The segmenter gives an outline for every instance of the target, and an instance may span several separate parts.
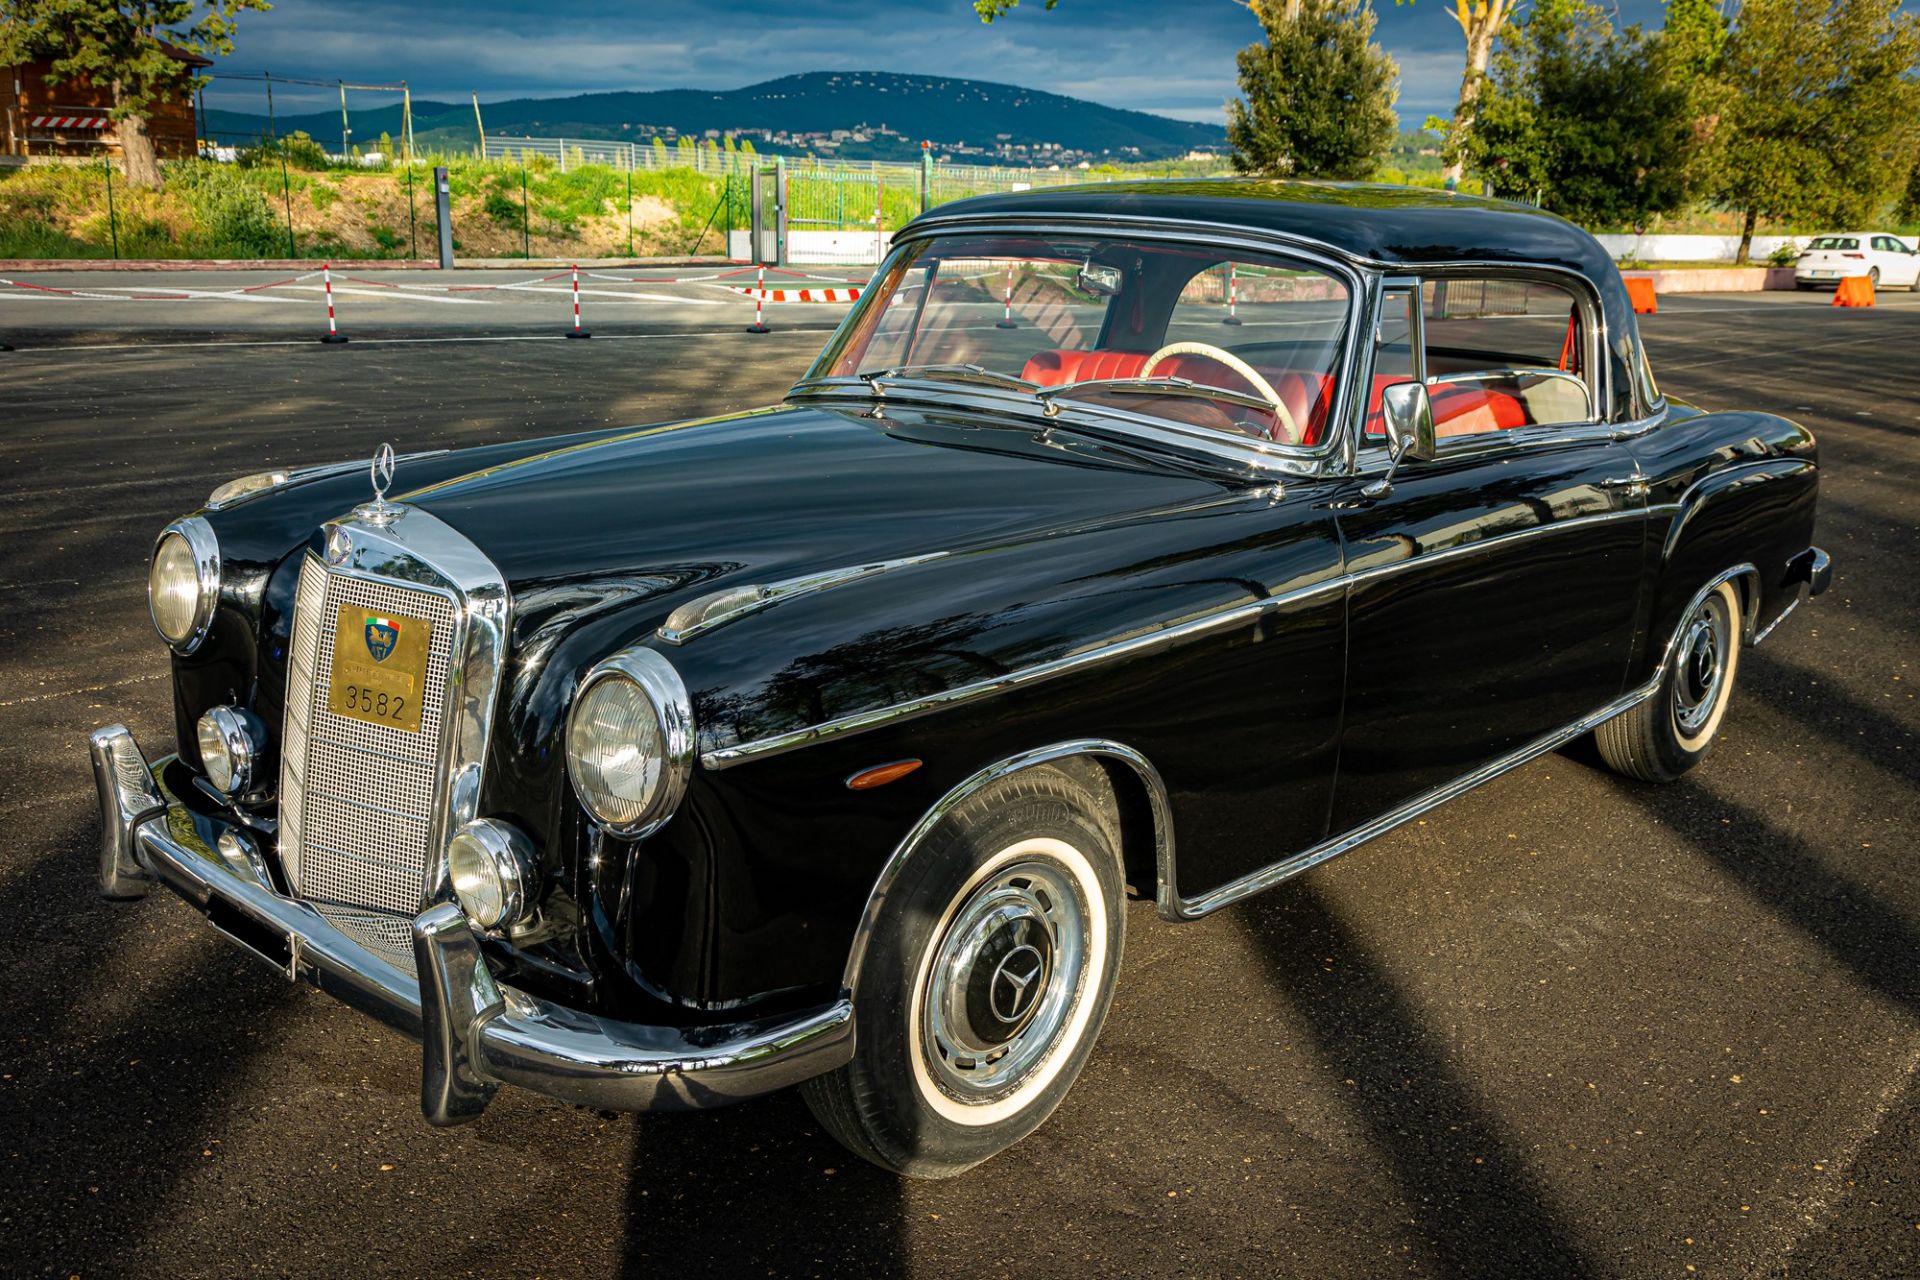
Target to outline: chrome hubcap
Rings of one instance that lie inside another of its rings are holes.
[[[1726,658],[1731,640],[1729,619],[1724,603],[1717,595],[1702,604],[1684,628],[1677,655],[1673,693],[1675,722],[1684,736],[1697,736],[1711,718],[1720,698],[1726,675]]]
[[[1009,1092],[1048,1055],[1069,1018],[1085,972],[1087,927],[1085,909],[1069,875],[1044,861],[1024,861],[998,870],[956,906],[938,943],[921,1009],[923,1047],[933,1077],[943,1090],[963,1102],[985,1102]]]

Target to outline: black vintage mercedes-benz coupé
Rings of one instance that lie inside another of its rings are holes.
[[[316,469],[235,480],[160,535],[151,561],[151,613],[172,654],[179,753],[150,763],[124,727],[91,737],[104,824],[100,885],[114,898],[168,884],[241,946],[423,1041],[423,1112],[436,1125],[476,1118],[501,1083],[616,1110],[709,1107],[798,1083],[825,1127],[861,1156],[907,1175],[945,1176],[992,1156],[1041,1124],[1089,1058],[1115,986],[1131,889],[1184,922],[1278,883],[1582,734],[1614,769],[1649,782],[1676,778],[1709,754],[1726,713],[1741,654],[1831,578],[1813,535],[1818,472],[1812,435],[1764,412],[1701,412],[1658,391],[1618,271],[1589,234],[1525,206],[1396,188],[1210,181],[1113,184],[959,201],[910,224],[810,371],[779,406],[723,418],[392,459]]]

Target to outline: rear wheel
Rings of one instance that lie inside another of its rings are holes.
[[[1062,1100],[1088,1058],[1110,1004],[1124,940],[1124,879],[1110,807],[1064,773],[1040,766],[993,784],[965,801],[913,852],[888,891],[886,909],[869,940],[854,999],[857,1047],[852,1062],[801,1087],[818,1122],[853,1153],[894,1172],[928,1179],[955,1175],[999,1153],[1036,1129]]]
[[[1877,289],[1880,283],[1881,275],[1879,268],[1877,266],[1870,268],[1868,274],[1868,279],[1870,284]]]
[[[1721,583],[1697,605],[1682,624],[1655,696],[1595,729],[1595,742],[1602,757],[1614,771],[1645,781],[1674,781],[1710,754],[1731,695],[1738,665],[1742,619],[1738,587],[1731,581]]]

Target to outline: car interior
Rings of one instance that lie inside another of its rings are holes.
[[[894,267],[882,284],[887,300],[837,356],[834,373],[965,366],[1022,379],[1036,388],[1192,426],[1309,448],[1324,441],[1349,309],[1347,285],[1333,275],[1290,260],[1249,255],[1225,262],[1216,252],[1160,243],[955,236]],[[1408,317],[1414,290],[1389,290],[1379,329],[1363,436],[1383,441],[1382,390],[1425,371],[1438,437],[1468,436],[1539,424],[1585,422],[1591,417],[1583,307],[1564,287],[1530,278],[1490,277],[1425,280],[1418,292],[1418,325]]]

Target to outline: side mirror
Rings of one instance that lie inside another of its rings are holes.
[[[1432,407],[1427,387],[1421,382],[1402,382],[1388,385],[1382,393],[1382,410],[1390,451],[1390,463],[1386,475],[1368,484],[1362,491],[1364,498],[1375,499],[1391,494],[1393,478],[1403,460],[1430,461],[1438,454]]]

